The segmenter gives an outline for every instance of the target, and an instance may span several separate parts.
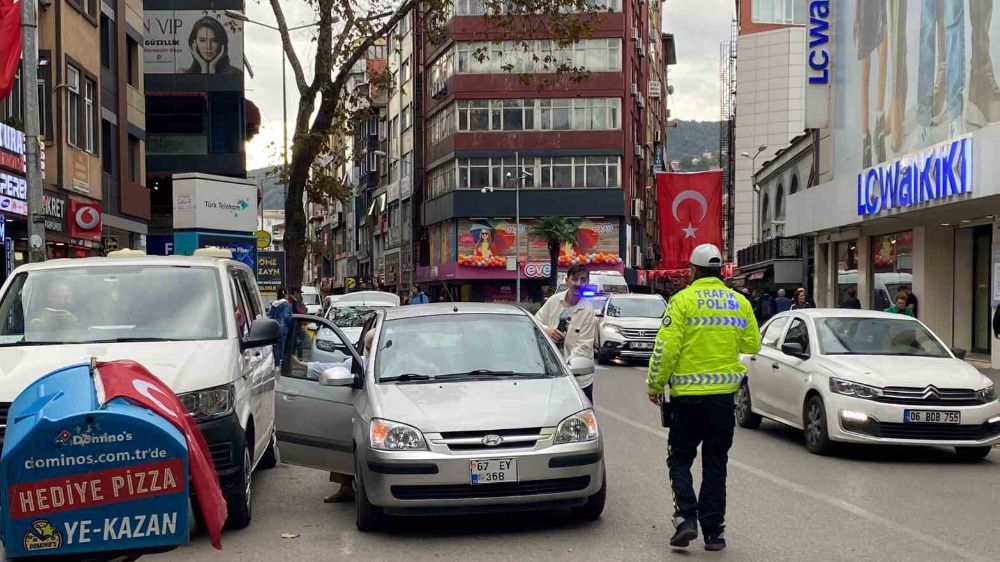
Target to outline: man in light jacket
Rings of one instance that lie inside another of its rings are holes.
[[[581,264],[569,267],[566,278],[567,290],[557,293],[550,297],[536,314],[536,318],[544,327],[546,333],[559,348],[567,362],[574,356],[592,358],[597,327],[596,316],[590,304],[584,300],[583,294],[589,284],[589,272]],[[593,402],[593,375],[576,376],[577,382],[589,399]]]

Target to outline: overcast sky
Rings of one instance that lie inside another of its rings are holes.
[[[690,120],[719,120],[719,63],[720,43],[728,38],[735,0],[665,0],[664,31],[675,35],[678,64],[671,67],[669,79],[676,91],[668,100],[672,118]],[[261,131],[247,146],[247,167],[253,169],[280,162],[282,141],[281,48],[279,33],[247,22],[245,30],[245,50],[247,59],[254,70],[254,78],[246,77],[246,96],[260,108],[262,117]],[[311,23],[315,18],[315,12],[299,0],[282,1],[286,19],[291,26]],[[300,58],[306,67],[307,77],[311,77],[311,63],[315,52],[309,29],[293,32]],[[251,19],[274,25],[275,21],[269,2],[247,2],[247,15]],[[287,75],[288,85],[289,132],[293,126],[297,96],[291,71]]]

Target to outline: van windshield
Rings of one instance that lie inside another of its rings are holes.
[[[0,304],[0,346],[112,342],[198,340],[219,339],[225,336],[225,328],[220,285],[216,269],[173,266],[133,266],[103,267],[78,267],[21,273],[12,281]]]

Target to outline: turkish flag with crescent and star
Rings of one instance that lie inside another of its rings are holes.
[[[661,269],[682,269],[688,267],[692,250],[700,244],[711,243],[722,249],[722,170],[713,170],[701,172],[669,172],[656,174],[658,217],[660,225]]]
[[[102,405],[117,397],[122,397],[133,403],[153,411],[176,427],[184,434],[188,449],[189,472],[193,490],[212,544],[217,549],[221,549],[221,531],[227,517],[227,505],[223,497],[214,464],[205,439],[196,422],[174,393],[166,385],[139,363],[128,360],[97,362],[96,369],[100,384]]]
[[[22,45],[22,34],[21,30],[22,16],[22,6],[19,0],[0,0],[0,99],[6,98],[10,93],[14,83],[14,78],[21,59]]]

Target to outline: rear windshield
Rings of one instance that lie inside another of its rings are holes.
[[[171,266],[133,266],[103,267],[78,267],[21,273],[12,281],[0,304],[0,345],[52,344],[130,341],[158,341],[219,339],[226,336],[219,276],[215,268]]]

